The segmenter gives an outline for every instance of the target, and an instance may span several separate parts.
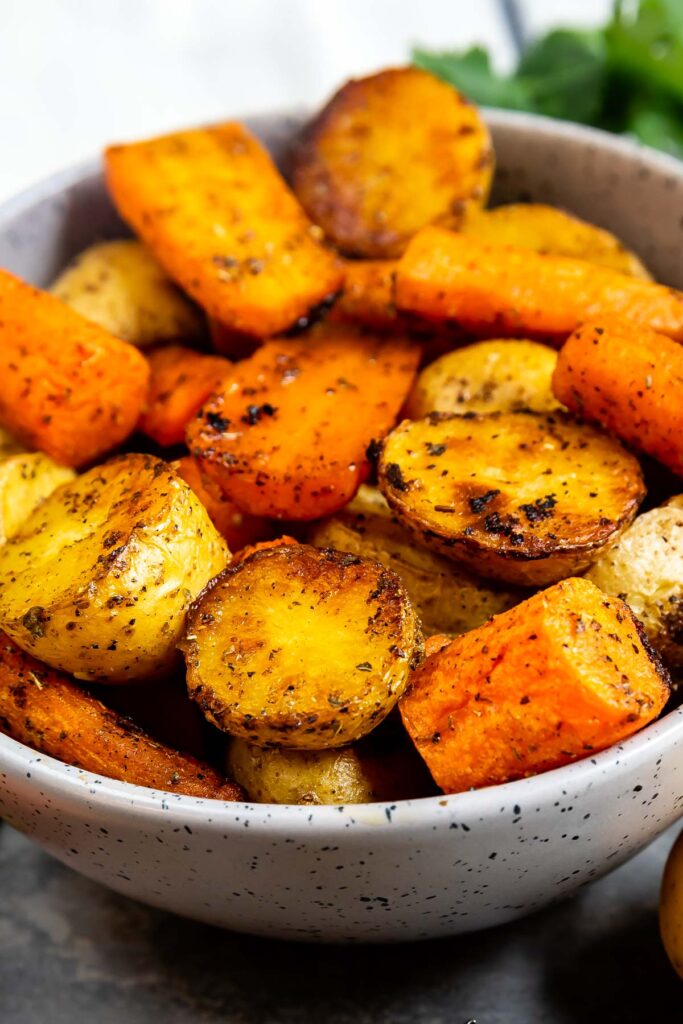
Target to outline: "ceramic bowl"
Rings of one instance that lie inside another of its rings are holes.
[[[624,743],[583,762],[533,778],[475,792],[381,805],[325,807],[230,804],[156,792],[81,772],[0,736],[0,815],[69,866],[127,896],[213,924],[256,934],[319,941],[405,940],[449,935],[503,923],[564,897],[626,860],[683,814],[683,709],[678,709]],[[558,204],[615,231],[642,256],[661,280],[683,287],[683,164],[592,130],[523,115],[489,113],[498,159],[497,200],[533,199]],[[124,232],[105,193],[99,166],[94,164],[53,177],[0,208],[0,264],[43,286],[77,251],[94,240]],[[249,122],[279,159],[300,120],[295,116],[276,116]]]

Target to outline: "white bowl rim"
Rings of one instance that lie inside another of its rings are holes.
[[[248,814],[250,825],[279,833],[289,832],[294,825],[321,826],[327,831],[338,832],[348,827],[347,816],[339,811],[354,811],[354,826],[374,830],[378,827],[408,829],[419,823],[444,817],[477,819],[499,814],[502,806],[541,804],[559,795],[590,788],[593,782],[612,770],[636,765],[642,757],[652,755],[651,744],[663,751],[683,740],[683,705],[624,741],[577,762],[521,780],[455,794],[442,794],[411,800],[340,805],[286,805],[196,798],[187,795],[150,789],[82,770],[41,753],[0,733],[0,776],[11,773],[27,777],[44,792],[66,797],[83,808],[96,798],[99,806],[106,802],[110,810],[147,818],[151,812],[168,817],[169,810],[186,821],[214,823],[223,826]],[[487,122],[493,127],[519,128],[537,134],[576,139],[644,163],[657,171],[683,179],[683,163],[672,156],[656,151],[633,140],[594,128],[527,113],[485,108]],[[101,160],[97,158],[80,162],[43,179],[0,204],[0,224],[23,213],[36,204],[101,172]],[[306,115],[302,108],[242,117],[243,121],[254,126],[269,121]]]

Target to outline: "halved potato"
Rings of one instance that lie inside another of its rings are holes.
[[[183,629],[187,608],[209,580],[223,569],[229,556],[227,547],[191,489],[167,464],[148,455],[122,455],[57,488],[24,522],[19,533],[0,548],[0,625],[20,647],[52,666],[82,679],[113,683],[158,677],[172,668],[176,659],[176,644]]]
[[[76,473],[71,469],[60,465],[41,452],[10,455],[0,459],[0,545],[14,536],[34,509],[60,485],[73,479]]]
[[[529,248],[540,252],[577,258],[613,269],[622,273],[648,280],[652,277],[637,256],[629,250],[611,233],[555,207],[541,204],[521,203],[509,204],[486,210],[470,205],[459,227],[459,232],[488,243]]]
[[[295,544],[261,550],[225,571],[192,606],[181,648],[186,658],[189,691],[209,720],[221,729],[263,746],[273,744],[302,749],[340,747],[365,735],[385,718],[407,685],[410,668],[422,656],[422,640],[418,621],[398,576],[379,565],[354,556]]]
[[[412,419],[420,419],[432,412],[508,412],[528,409],[538,412],[548,412],[562,407],[551,391],[552,374],[557,363],[557,352],[538,342],[523,340],[491,340],[474,343],[444,354],[421,371],[407,400],[405,414]]]
[[[94,244],[77,256],[52,284],[50,291],[67,305],[116,336],[141,347],[170,340],[190,341],[206,333],[203,317],[169,278],[146,247],[137,240],[125,239]]]
[[[511,607],[523,598],[523,594],[511,588],[497,587],[474,576],[465,569],[415,541],[388,506],[381,492],[367,485],[362,485],[354,499],[342,510],[329,519],[313,525],[308,540],[317,547],[331,548],[377,561],[398,574],[403,582],[426,635],[441,633],[452,637],[477,627],[491,617]]]
[[[434,414],[420,421],[405,421],[385,439],[379,465],[379,486],[401,521],[426,544],[486,576],[526,585],[544,585],[585,570],[633,519],[645,492],[639,462],[614,439],[561,413],[550,415],[522,412],[456,415]]]
[[[310,217],[323,228],[326,235],[346,254],[376,258],[399,256],[412,235],[424,225],[436,222],[456,226],[468,204],[483,204],[488,196],[494,161],[488,130],[477,109],[453,87],[420,69],[408,67],[388,70],[346,83],[304,130],[292,157],[293,188]]]
[[[614,545],[601,555],[585,576],[607,594],[617,596],[626,601],[643,624],[650,641],[670,668],[683,667],[683,510],[680,505],[670,504],[647,512],[637,517]]]

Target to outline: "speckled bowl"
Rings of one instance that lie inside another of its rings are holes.
[[[583,762],[527,780],[470,793],[383,805],[324,807],[229,804],[155,792],[81,772],[0,736],[0,814],[68,865],[126,895],[210,923],[257,934],[320,941],[404,940],[448,935],[503,923],[565,896],[623,862],[683,814],[683,709],[677,710],[623,744]],[[528,198],[560,204],[614,231],[637,250],[661,280],[683,287],[683,164],[597,132],[529,116],[490,113],[498,159],[497,200]],[[107,199],[98,165],[62,173],[0,208],[0,264],[39,284],[45,284],[70,257],[94,239],[119,234],[123,229]],[[279,157],[300,120],[295,115],[252,120],[251,126]]]

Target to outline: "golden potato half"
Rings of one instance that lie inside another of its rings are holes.
[[[488,197],[494,161],[488,130],[476,107],[451,86],[422,70],[408,67],[388,70],[346,83],[304,130],[292,158],[292,179],[294,190],[308,215],[343,252],[349,255],[382,258],[399,256],[414,233],[434,221],[455,226],[469,203],[482,204]]]
[[[557,352],[537,342],[521,339],[517,340],[491,340],[474,343],[444,354],[421,371],[406,404],[405,414],[412,419],[420,419],[432,412],[509,412],[527,409],[537,412],[549,412],[562,407],[551,390],[552,375],[557,363]]]
[[[592,427],[576,422],[564,413],[546,415],[523,412],[456,415],[434,414],[420,421],[405,421],[385,439],[379,463],[379,486],[400,520],[424,543],[482,575],[526,585],[545,585],[585,570],[634,518],[645,491],[639,462],[616,441]]]
[[[0,625],[20,647],[48,664],[86,680],[116,683],[156,677],[172,669],[188,606],[209,580],[223,569],[229,556],[227,546],[190,488],[163,462],[147,455],[123,455],[57,488],[25,521],[19,533],[0,549]]]
[[[59,486],[72,480],[76,473],[71,469],[60,465],[41,452],[10,455],[0,459],[0,545],[14,536],[34,509]]]
[[[192,606],[182,647],[188,670],[188,689],[209,720],[223,730],[263,746],[272,744],[311,750],[343,746],[363,736],[383,720],[406,688],[410,668],[422,656],[422,640],[418,622],[399,577],[381,566],[350,555],[293,544],[262,550],[226,570]]]
[[[381,563],[400,577],[427,636],[439,633],[454,637],[480,625],[493,615],[500,613],[522,600],[523,592],[496,586],[473,575],[462,567],[415,541],[388,506],[381,492],[367,485],[362,485],[354,499],[341,511],[330,518],[314,525],[309,534],[309,541],[316,546],[352,553]]]
[[[53,283],[50,290],[55,296],[86,318],[98,324],[117,337],[142,347],[169,340],[188,341],[202,336],[205,331],[204,319],[165,273],[146,247],[137,240],[126,239],[95,244],[78,255]]]

